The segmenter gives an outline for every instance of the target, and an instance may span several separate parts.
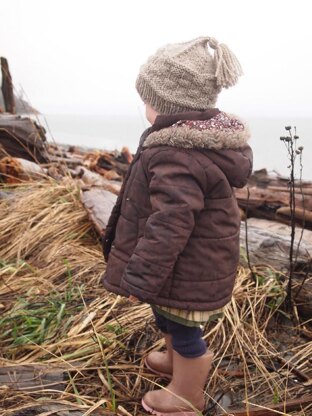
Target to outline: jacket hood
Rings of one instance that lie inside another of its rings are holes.
[[[227,178],[227,179],[232,187],[242,188],[246,185],[249,178],[252,172],[253,161],[253,157],[252,150],[247,143],[244,147],[235,150],[231,149],[223,149],[218,151],[208,150],[206,153],[209,158],[220,168]]]
[[[252,170],[252,151],[247,143],[250,137],[249,129],[245,123],[236,116],[215,109],[211,109],[204,112],[193,112],[176,115],[174,120],[169,116],[158,116],[155,123],[143,143],[143,147],[152,147],[165,145],[182,149],[191,149],[203,151],[222,171],[226,176],[231,186],[238,187],[243,187],[247,182]]]

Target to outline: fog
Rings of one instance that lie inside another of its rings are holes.
[[[75,0],[0,0],[1,19],[0,32],[0,55],[8,58],[16,90],[23,88],[33,106],[45,114],[69,113],[129,115],[139,113],[141,104],[134,86],[139,67],[159,47],[167,43],[186,41],[199,36],[213,36],[230,47],[240,60],[245,74],[236,86],[221,93],[218,104],[220,108],[245,116],[261,116],[275,117],[289,115],[295,117],[311,117],[312,84],[311,80],[312,66],[311,54],[312,27],[309,1],[265,1],[222,0],[189,2],[183,0],[133,1]]]

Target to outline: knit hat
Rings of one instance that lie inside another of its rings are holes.
[[[224,44],[219,44],[217,40],[211,37],[201,37],[187,42],[167,45],[156,52],[141,68],[136,81],[136,88],[143,101],[151,105],[160,114],[170,114],[192,110],[203,110],[214,106],[218,95],[222,88],[227,88],[236,84],[238,78],[242,73],[241,65],[231,50]],[[209,51],[208,46],[214,50],[213,56]]]

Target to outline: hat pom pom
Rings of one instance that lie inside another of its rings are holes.
[[[238,80],[239,76],[243,74],[242,68],[237,58],[233,52],[229,49],[227,45],[223,44],[219,44],[214,38],[209,38],[209,45],[214,51],[214,58],[216,66],[216,70],[215,74],[217,85],[226,88],[230,87],[236,84]]]

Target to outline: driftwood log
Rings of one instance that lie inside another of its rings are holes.
[[[121,180],[125,175],[128,169],[129,165],[128,163],[120,162],[118,157],[115,157],[114,154],[106,152],[101,152],[100,154],[94,155],[87,154],[85,157],[85,163],[89,163],[89,169],[98,173],[102,175],[108,179],[115,180]]]
[[[254,217],[263,218],[280,221],[289,224],[290,222],[290,215],[289,202],[290,198],[289,179],[276,175],[269,175],[265,168],[253,173],[250,178],[246,187],[242,189],[235,189],[235,194],[237,198],[240,208],[247,212],[248,217]],[[312,181],[302,181],[296,180],[294,188],[296,206],[295,219],[300,226],[304,223],[305,228],[312,228],[311,216],[312,214]]]
[[[77,170],[79,166],[86,168],[88,172],[93,172],[110,181],[117,181],[121,182],[123,177],[124,177],[133,158],[128,148],[124,146],[121,151],[108,152],[103,150],[85,148],[78,146],[71,146],[51,144],[49,143],[48,149],[50,156],[50,162],[65,166],[68,168]]]
[[[9,113],[14,114],[15,112],[15,101],[13,89],[13,84],[12,80],[7,59],[3,57],[0,58],[2,77],[2,86],[1,86],[4,103],[4,110]]]
[[[305,227],[311,229],[312,227],[312,211],[304,208],[295,208],[294,213],[294,219],[295,217],[297,223],[299,223]],[[282,207],[276,210],[276,219],[289,223],[291,219],[291,215],[292,215],[290,207],[286,206],[288,207]]]
[[[47,152],[45,143],[46,139],[44,129],[31,119],[18,116],[4,114],[0,114],[0,157],[9,156],[16,157],[32,161],[38,163],[49,163],[49,156]]]
[[[277,187],[287,189],[289,181],[289,178],[275,173],[269,174],[266,168],[254,171],[248,181],[248,186],[256,186],[260,188]],[[303,180],[302,183],[302,187],[311,189],[312,185],[312,181]],[[295,188],[300,189],[299,182],[297,179],[295,182]]]
[[[253,186],[249,188],[249,199],[247,188],[237,189],[235,191],[236,198],[241,209],[250,217],[262,218],[275,221],[275,220],[290,224],[291,215],[289,205],[289,195],[287,190],[287,192],[269,188],[265,189]],[[295,215],[296,224],[300,225],[304,224],[305,228],[312,229],[312,195],[308,192],[312,191],[312,186],[310,190],[306,188],[303,201],[301,194],[295,193],[296,206]]]
[[[81,166],[83,165],[83,161],[80,159],[76,157],[64,157],[60,156],[50,155],[49,158],[50,162],[53,163],[61,165],[65,165],[69,168],[74,168],[77,166]]]
[[[111,180],[105,178],[99,174],[91,171],[86,168],[81,166],[76,168],[75,170],[70,170],[72,177],[80,180],[80,183],[83,188],[85,184],[89,188],[92,186],[96,186],[111,192],[117,195],[119,192],[121,187],[121,183]]]
[[[0,385],[9,387],[16,390],[21,390],[30,392],[47,389],[51,389],[60,391],[64,391],[67,384],[64,377],[64,369],[42,365],[17,365],[13,366],[8,366],[0,367]]]
[[[7,183],[17,183],[30,180],[37,179],[37,180],[45,176],[46,176],[47,170],[40,165],[25,159],[9,157],[5,157],[0,160],[0,178]]]
[[[288,259],[290,244],[290,228],[288,225],[263,219],[249,218],[247,221],[247,237],[250,260],[253,265],[261,265],[266,264],[279,271],[288,271],[289,263]],[[312,253],[312,230],[303,230],[303,237],[299,247],[297,260],[298,264],[305,265],[311,261]],[[241,222],[241,245],[246,251],[246,233],[245,222]],[[296,226],[295,252],[296,252],[302,229]]]
[[[80,198],[88,214],[90,219],[99,235],[102,236],[105,230],[112,209],[116,201],[117,197],[112,193],[103,189],[93,188],[87,190],[82,190],[80,193]]]
[[[288,225],[262,219],[251,218],[247,220],[247,242],[251,266],[266,265],[273,268],[278,272],[283,272],[287,275],[289,267],[290,229]],[[295,268],[296,273],[293,278],[293,299],[297,307],[299,315],[306,320],[311,319],[312,313],[312,277],[308,275],[312,270],[312,231],[304,229],[298,252]],[[246,241],[246,226],[244,221],[241,225],[241,245],[247,254]],[[298,244],[300,240],[302,229],[296,227],[295,254],[297,251]]]
[[[258,407],[254,406],[250,406],[246,409],[238,410],[228,410],[228,415],[243,416],[275,416],[279,414],[284,416],[284,412],[297,411],[295,410],[301,411],[305,407],[312,404],[312,395],[306,395],[299,398],[286,401],[278,404],[266,403],[262,404]]]

